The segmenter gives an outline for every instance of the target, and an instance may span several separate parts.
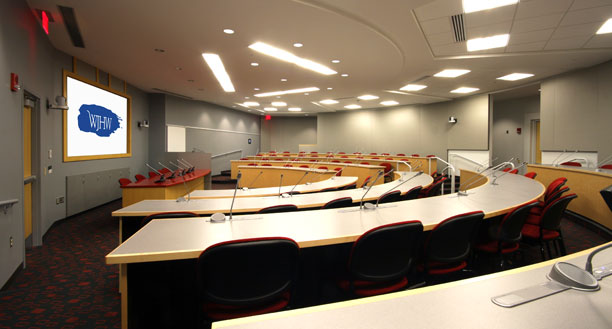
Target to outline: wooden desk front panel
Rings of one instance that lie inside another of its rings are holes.
[[[612,185],[612,171],[598,172],[593,170],[563,167],[557,167],[541,165],[528,165],[527,172],[532,171],[537,173],[536,180],[540,181],[543,185],[547,186],[555,179],[566,176],[567,180],[566,186],[570,188],[569,193],[575,193],[579,196],[569,203],[568,209],[595,221],[603,225],[609,229],[612,229],[612,213],[601,196],[600,190],[611,185]]]
[[[239,183],[239,187],[257,188],[274,187],[278,187],[282,183],[283,186],[292,186],[299,183],[323,181],[328,179],[335,175],[336,171],[322,170],[310,171],[304,168],[293,168],[262,166],[241,166],[237,169],[242,173],[242,178]],[[305,177],[303,175],[308,172]],[[304,177],[301,182],[299,180]],[[281,181],[281,174],[282,176],[282,182]]]
[[[123,198],[122,199],[122,206],[125,207],[143,200],[166,200],[175,199],[195,190],[204,190],[204,176],[191,180],[184,183],[186,184],[180,184],[168,186],[152,187],[123,188],[122,191]]]

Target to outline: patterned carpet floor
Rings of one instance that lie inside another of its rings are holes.
[[[19,271],[0,293],[0,328],[120,328],[120,296],[118,292],[118,267],[105,265],[104,257],[117,246],[118,236],[118,220],[110,215],[112,211],[121,208],[121,199],[55,223],[45,235],[43,246],[31,249],[26,252],[27,267]],[[562,228],[569,254],[606,242],[604,238],[575,222],[570,220],[564,220]],[[541,261],[537,245],[525,251],[525,264]]]

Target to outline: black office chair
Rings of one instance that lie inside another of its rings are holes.
[[[348,278],[340,281],[339,286],[344,290],[358,296],[371,296],[395,291],[405,288],[408,284],[407,276],[414,265],[423,229],[421,222],[417,221],[406,221],[377,227],[363,234],[353,245],[348,264]]]
[[[379,204],[393,202],[399,201],[401,197],[401,191],[399,190],[396,190],[385,193],[378,198],[378,202]]]
[[[421,186],[417,186],[415,187],[414,187],[405,193],[401,198],[401,200],[410,200],[417,199],[423,187]]]
[[[191,212],[184,211],[180,211],[178,212],[167,212],[155,213],[145,217],[141,220],[141,227],[143,227],[151,221],[151,220],[156,219],[164,219],[179,218],[198,217],[199,215],[195,213]]]
[[[272,206],[260,209],[257,213],[260,214],[270,213],[287,212],[299,210],[297,206],[292,204],[286,204],[284,205],[280,205]]]
[[[442,177],[442,178],[436,181],[429,186],[425,188],[424,188],[420,191],[419,198],[424,198],[429,197],[436,196],[440,195],[441,191],[442,185],[446,179],[446,177]]]
[[[328,209],[339,208],[348,207],[352,206],[353,202],[352,198],[350,197],[343,197],[341,198],[335,199],[328,202],[324,205],[323,205],[321,209]]]
[[[515,208],[504,216],[499,225],[490,225],[488,232],[488,239],[477,243],[475,249],[483,253],[497,256],[500,261],[499,265],[500,269],[504,269],[505,261],[504,256],[510,256],[519,251],[520,243],[522,236],[521,232],[531,208],[536,205],[535,201]]]
[[[197,274],[200,320],[216,321],[273,312],[286,308],[289,304],[297,270],[299,251],[297,243],[291,239],[279,237],[270,237],[223,242],[212,246],[203,251],[197,260]]]
[[[436,225],[429,235],[424,245],[424,262],[421,268],[427,277],[450,274],[461,271],[467,267],[467,261],[471,255],[473,243],[477,234],[480,225],[484,217],[483,211],[476,211],[458,215],[448,218]]]
[[[357,188],[357,183],[352,183],[354,184],[350,184],[343,187],[340,189],[343,190],[353,189]]]

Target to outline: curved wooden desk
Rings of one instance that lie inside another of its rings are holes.
[[[308,184],[297,184],[294,189],[293,186],[285,186],[281,188],[281,193],[288,193],[292,190],[299,193],[311,193],[318,192],[324,189],[338,189],[353,184],[357,182],[357,177],[341,176],[335,176],[325,180]],[[278,187],[271,187],[269,188],[250,188],[246,190],[240,189],[236,190],[236,198],[247,197],[257,197],[278,195],[279,191]],[[192,192],[190,196],[193,199],[222,198],[231,198],[234,194],[234,189],[226,189],[224,190],[197,190]]]
[[[297,329],[324,328],[347,329],[396,328],[421,328],[425,329],[452,328],[513,328],[550,328],[563,329],[586,328],[611,328],[612,321],[612,277],[607,277],[600,281],[601,289],[595,292],[588,292],[569,290],[513,308],[503,308],[493,304],[489,298],[546,282],[546,276],[555,262],[560,261],[569,262],[583,268],[588,254],[595,248],[560,258],[516,269],[454,282],[377,296],[238,319],[216,322],[212,324],[212,329],[273,329],[288,328]],[[594,268],[610,263],[612,259],[612,249],[608,249],[597,255],[593,262]]]
[[[566,177],[567,181],[566,186],[570,187],[570,193],[575,193],[579,196],[569,204],[568,209],[572,211],[588,218],[612,230],[612,214],[600,194],[600,190],[611,185],[612,185],[612,170],[600,170],[592,168],[571,167],[567,166],[528,165],[527,171],[532,171],[537,173],[536,179],[546,186],[555,179],[561,177]]]
[[[189,191],[204,189],[204,177],[210,173],[210,170],[205,170],[199,169],[180,178],[177,173],[174,179],[167,179],[163,182],[155,183],[159,178],[159,176],[121,186],[122,190],[122,206],[125,207],[143,200],[164,200],[175,199],[185,194]]]
[[[239,183],[239,187],[257,188],[274,187],[279,187],[282,182],[282,186],[292,186],[301,182],[316,182],[328,179],[336,175],[336,171],[319,169],[301,168],[276,166],[238,166],[238,171],[242,173],[242,178]]]

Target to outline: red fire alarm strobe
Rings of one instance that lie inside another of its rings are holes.
[[[19,79],[17,74],[13,73],[11,73],[10,76],[10,87],[11,91],[16,92],[20,89],[19,83],[18,79]]]
[[[516,132],[517,130],[517,134],[521,134],[522,130],[522,128],[517,128]]]

